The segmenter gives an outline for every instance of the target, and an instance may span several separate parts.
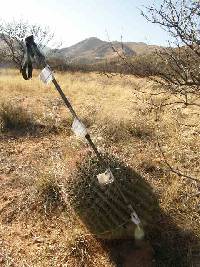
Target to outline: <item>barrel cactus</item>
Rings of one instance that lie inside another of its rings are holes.
[[[134,237],[134,233],[138,234],[138,230],[135,225],[131,222],[130,215],[130,211],[125,202],[118,189],[119,186],[124,195],[125,195],[139,216],[145,228],[152,224],[151,223],[158,205],[156,200],[152,193],[150,186],[145,182],[143,178],[132,169],[119,160],[112,156],[106,155],[102,155],[106,163],[110,168],[115,178],[113,183],[102,186],[99,183],[97,179],[97,175],[105,171],[106,167],[101,164],[96,157],[87,155],[82,161],[77,163],[77,168],[69,180],[69,193],[71,204],[80,217],[93,234],[99,238],[108,239],[117,239]]]

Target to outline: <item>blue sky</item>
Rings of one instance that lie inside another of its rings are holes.
[[[69,46],[89,37],[97,37],[103,40],[107,40],[107,31],[111,40],[120,40],[120,36],[123,35],[123,41],[145,42],[149,44],[153,44],[166,45],[168,37],[166,33],[158,26],[147,22],[140,14],[139,9],[153,3],[153,0],[143,0],[139,1],[123,0],[59,0],[6,0],[1,2],[0,17],[5,20],[20,19],[28,20],[29,22],[47,25],[56,33],[57,39],[62,41],[63,45],[61,46]],[[159,5],[162,0],[155,0],[154,2]]]

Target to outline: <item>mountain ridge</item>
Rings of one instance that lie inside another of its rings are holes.
[[[71,62],[82,63],[92,63],[107,59],[111,59],[117,57],[118,53],[130,57],[152,53],[153,52],[160,47],[156,45],[149,45],[143,42],[123,42],[123,43],[116,41],[110,42],[104,41],[96,37],[89,37],[71,46],[62,48],[57,50],[55,56],[63,58],[68,62],[73,63]]]

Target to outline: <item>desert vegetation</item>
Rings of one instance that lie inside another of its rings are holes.
[[[199,150],[200,146],[199,111],[200,104],[199,97],[199,2],[164,0],[160,6],[149,6],[141,14],[150,22],[161,25],[170,35],[174,43],[165,48],[152,46],[149,53],[140,53],[148,45],[128,42],[107,42],[91,37],[69,48],[58,50],[46,59],[53,69],[56,78],[89,132],[103,160],[102,164],[85,141],[76,137],[71,130],[73,119],[52,84],[44,85],[38,78],[40,70],[35,69],[31,80],[25,82],[17,69],[0,69],[0,220],[1,226],[0,265],[5,266],[105,266],[109,267],[120,266],[199,266],[200,259],[199,202]],[[38,26],[15,22],[0,25],[0,39],[4,45],[0,47],[2,64],[11,63],[20,66],[23,62],[25,48],[22,40],[28,33],[35,34],[41,46],[50,41],[53,37],[47,29]],[[110,168],[115,178],[115,182],[105,186],[100,185],[97,176],[104,171],[105,166]],[[130,204],[134,207],[142,222],[142,228],[131,225]],[[33,54],[26,57],[24,66],[33,59]],[[74,57],[79,49],[81,54]],[[133,45],[138,52],[132,51]],[[4,57],[3,50],[8,52]]]
[[[191,94],[188,98],[198,105],[185,106],[181,98],[177,101],[176,96],[164,87],[150,80],[129,75],[108,77],[97,73],[72,73],[56,72],[55,74],[65,93],[70,99],[77,112],[87,126],[98,148],[115,170],[117,176],[137,178],[135,200],[137,212],[144,221],[145,241],[130,240],[118,241],[103,241],[90,233],[102,228],[92,231],[90,217],[84,219],[80,208],[76,208],[78,193],[74,193],[80,185],[81,189],[101,169],[87,144],[77,139],[71,131],[72,120],[52,85],[44,86],[39,80],[37,70],[31,82],[24,81],[17,70],[1,70],[0,86],[1,94],[1,110],[0,114],[2,128],[0,137],[1,207],[1,263],[5,266],[66,266],[114,266],[123,262],[129,266],[130,257],[140,259],[149,264],[154,260],[158,266],[189,266],[199,261],[199,184],[198,180],[199,170],[199,113],[198,100]],[[89,207],[91,196],[87,194],[82,196]],[[133,255],[129,255],[132,248],[135,248]],[[105,213],[110,210],[102,206]],[[149,209],[150,202],[153,208]]]

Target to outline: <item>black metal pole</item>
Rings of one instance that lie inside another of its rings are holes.
[[[78,117],[71,104],[65,95],[60,86],[57,82],[55,78],[52,80],[52,82],[59,93],[60,95],[67,107],[70,111],[73,117],[77,119],[78,119]]]
[[[73,117],[73,118],[78,119],[79,119],[76,113],[71,104],[65,95],[60,86],[57,82],[55,78],[52,81],[52,82],[60,95],[67,107],[71,113]],[[105,163],[100,154],[98,150],[92,140],[88,132],[85,137],[88,142],[88,143],[93,150],[97,157],[100,161],[101,163],[105,165]]]

